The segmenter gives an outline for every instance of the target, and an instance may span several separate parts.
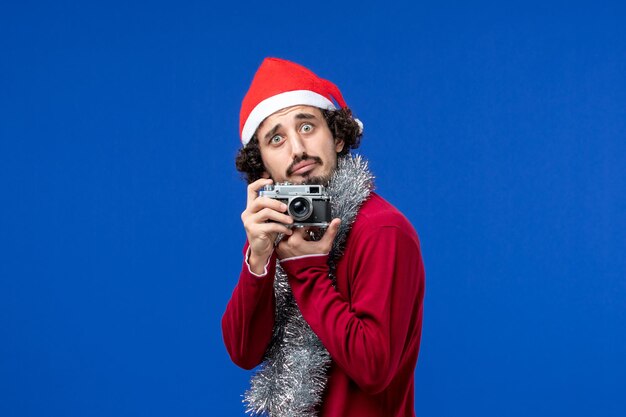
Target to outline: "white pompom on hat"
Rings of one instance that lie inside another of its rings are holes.
[[[240,131],[241,141],[244,146],[250,141],[260,124],[269,116],[279,110],[296,105],[307,105],[330,110],[337,109],[333,101],[341,108],[345,108],[346,104],[337,86],[331,82],[321,78],[308,69],[298,64],[286,60],[275,58],[265,58],[255,75],[248,91],[242,102],[240,114]],[[355,119],[362,134],[363,126],[360,120]]]

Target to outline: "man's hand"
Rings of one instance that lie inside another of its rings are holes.
[[[293,223],[292,218],[284,213],[288,208],[285,204],[273,199],[265,197],[258,197],[258,191],[265,186],[272,183],[271,179],[262,178],[250,184],[247,189],[248,196],[246,210],[240,215],[244,226],[249,244],[250,254],[248,260],[252,273],[261,274],[268,259],[271,255],[274,249],[274,243],[278,234],[283,233],[286,235],[291,235],[293,231],[284,225]]]
[[[279,244],[276,249],[277,253],[279,259],[283,259],[306,255],[321,254],[326,254],[330,252],[335,237],[338,231],[341,221],[337,218],[332,220],[328,228],[322,238],[318,241],[313,241],[307,240],[308,236],[308,231],[304,228],[299,228],[294,231],[292,235],[286,236]]]

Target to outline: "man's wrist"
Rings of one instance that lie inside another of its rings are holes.
[[[251,273],[257,276],[263,276],[267,275],[267,269],[271,255],[271,253],[266,256],[258,255],[252,252],[249,248],[246,258],[246,263],[248,264],[249,270]]]

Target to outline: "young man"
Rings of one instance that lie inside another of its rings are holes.
[[[400,212],[373,191],[373,178],[362,158],[350,155],[349,150],[358,147],[363,125],[353,117],[337,87],[301,66],[285,60],[268,58],[260,66],[242,103],[240,129],[243,146],[237,157],[237,168],[246,174],[248,179],[247,206],[241,216],[247,237],[240,276],[222,320],[223,338],[233,362],[247,370],[261,365],[244,397],[250,413],[273,416],[374,417],[414,416],[414,374],[420,343],[424,289],[424,272],[418,238],[412,226]],[[293,219],[286,214],[287,206],[279,201],[257,194],[264,186],[280,182],[326,185],[331,196],[333,219],[321,238],[305,228],[292,228]]]

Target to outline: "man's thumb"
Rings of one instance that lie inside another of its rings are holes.
[[[338,232],[339,226],[340,228],[341,220],[337,218],[332,220],[326,232],[323,237],[324,243],[328,244],[330,248],[331,247],[334,240],[334,239]]]

